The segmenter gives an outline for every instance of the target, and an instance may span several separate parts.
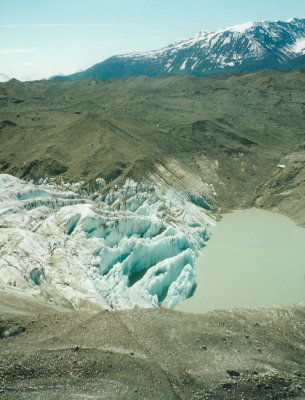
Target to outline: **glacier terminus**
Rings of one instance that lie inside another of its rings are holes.
[[[164,183],[138,183],[127,179],[122,187],[114,187],[102,194],[98,191],[107,183],[101,178],[96,179],[96,192],[89,194],[81,188],[81,184],[42,182],[36,185],[3,173],[0,177],[0,287],[28,293],[34,297],[57,306],[68,305],[74,309],[105,308],[113,309],[148,308],[163,305],[171,308],[192,294],[196,285],[193,263],[209,237],[208,227],[215,222],[204,209],[191,202],[185,195],[169,187]]]

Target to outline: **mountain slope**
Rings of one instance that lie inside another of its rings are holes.
[[[122,183],[129,177],[139,183],[144,178],[150,180],[152,174],[160,176],[172,187],[181,188],[192,195],[195,202],[207,200],[211,203],[213,186],[217,194],[216,202],[223,210],[252,204],[256,200],[267,209],[275,207],[304,225],[305,215],[302,209],[303,190],[302,165],[304,157],[304,92],[305,78],[304,69],[287,73],[280,71],[260,71],[247,74],[221,75],[211,77],[169,76],[154,78],[141,77],[112,80],[84,79],[80,81],[46,81],[21,83],[13,80],[0,85],[1,108],[0,119],[0,172],[26,179],[33,179],[37,184],[40,178],[55,177],[71,182],[83,181],[85,186],[95,191],[95,180],[101,176],[110,186]],[[271,186],[278,194],[267,201],[265,188]],[[291,195],[300,206],[290,207]],[[300,154],[286,161],[285,157],[294,152]],[[286,164],[284,171],[278,169],[276,164]],[[255,194],[255,188],[261,184],[259,192]],[[284,195],[289,186],[290,196]]]
[[[305,50],[305,19],[292,19],[286,22],[252,22],[220,30],[210,33],[203,31],[191,38],[168,46],[159,50],[143,53],[137,53],[114,56],[84,71],[65,77],[56,77],[52,79],[71,79],[76,80],[86,77],[111,78],[125,77],[141,75],[154,76],[169,74],[181,74],[208,75],[241,71],[250,71],[268,68],[273,69],[292,69],[305,66],[304,58]]]

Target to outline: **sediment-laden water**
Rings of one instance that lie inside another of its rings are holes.
[[[290,219],[282,215],[258,209],[248,209],[226,214],[213,230],[212,237],[197,260],[196,271],[198,285],[193,297],[180,304],[177,309],[183,311],[201,313],[214,309],[244,306],[261,306],[291,304],[305,301],[305,229],[298,226]]]

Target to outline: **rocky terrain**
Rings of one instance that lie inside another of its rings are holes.
[[[203,315],[186,314],[161,308],[135,311],[102,311],[96,314],[80,313],[45,313],[37,315],[37,309],[30,315],[2,315],[0,323],[0,398],[8,400],[25,399],[165,399],[211,399],[246,400],[287,399],[301,400],[305,398],[304,329],[305,307],[301,306],[249,309],[236,309],[232,311],[216,311]],[[26,310],[25,304],[19,312]]]
[[[148,233],[163,241],[168,231],[177,245],[183,239],[194,252],[194,239],[199,231],[206,232],[206,223],[235,208],[261,207],[288,215],[300,225],[305,226],[304,198],[305,184],[305,74],[303,69],[291,72],[269,71],[208,77],[172,76],[156,78],[139,77],[117,80],[45,81],[21,83],[15,80],[0,84],[0,167],[2,178],[0,230],[13,244],[7,256],[9,242],[1,241],[0,340],[0,399],[80,399],[84,398],[129,399],[293,399],[305,399],[304,305],[281,307],[216,311],[203,315],[190,315],[163,308],[136,310],[105,310],[105,303],[99,307],[79,307],[64,296],[54,303],[54,293],[48,292],[47,287],[56,260],[49,260],[45,271],[32,267],[42,261],[36,257],[51,248],[58,260],[80,255],[83,264],[77,264],[79,275],[84,264],[93,266],[86,250],[98,240],[103,240],[99,250],[107,251],[109,264],[113,250],[130,248],[144,259],[148,254],[140,253]],[[152,268],[143,274],[123,276],[128,294],[134,284],[150,290],[145,275],[153,271],[153,279],[160,280],[166,272],[155,259]],[[25,273],[22,280],[14,277],[4,284],[5,262],[20,266]],[[66,274],[63,282],[54,281],[67,293],[83,281],[63,268]],[[127,268],[131,250],[125,259],[118,256],[119,270]],[[66,210],[73,210],[73,218],[77,213],[73,207],[81,207],[78,219],[69,219]],[[105,268],[99,261],[98,248],[94,247],[96,267]],[[66,244],[67,253],[55,249],[61,240]],[[162,303],[168,291],[156,298]],[[61,239],[57,243],[53,241],[53,234]],[[134,247],[136,241],[140,241],[142,246]],[[35,295],[41,289],[43,297]],[[74,237],[76,246],[69,244]],[[174,251],[176,246],[166,246]]]
[[[292,72],[262,71],[247,74],[225,75],[209,77],[171,76],[156,78],[139,77],[116,80],[85,79],[78,82],[67,81],[59,82],[44,81],[21,83],[15,80],[0,85],[0,101],[1,105],[0,122],[0,172],[37,182],[42,178],[52,177],[71,182],[83,182],[83,189],[94,192],[96,179],[101,178],[106,181],[104,192],[114,185],[124,182],[127,177],[139,182],[145,179],[151,181],[153,176],[184,192],[196,203],[208,202],[208,208],[218,211],[253,205],[279,210],[292,218],[302,226],[305,222],[303,211],[305,138],[304,133],[304,87],[305,75],[303,69]]]

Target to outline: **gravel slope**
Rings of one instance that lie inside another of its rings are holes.
[[[22,315],[2,314],[0,326],[0,377],[1,399],[144,399],[248,399],[305,399],[305,333],[304,329],[305,305],[298,306],[217,311],[202,315],[193,315],[162,309],[130,311],[102,311],[96,314],[80,313],[47,313],[36,315]],[[3,337],[7,332],[11,332],[12,337]]]

